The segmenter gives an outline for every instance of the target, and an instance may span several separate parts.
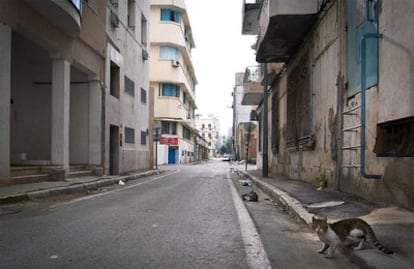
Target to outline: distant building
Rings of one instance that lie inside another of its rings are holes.
[[[195,97],[195,89],[197,82],[191,58],[191,50],[195,47],[189,19],[184,1],[168,0],[151,0],[151,48],[150,59],[151,65],[150,72],[151,88],[154,98],[154,126],[161,126],[161,135],[158,147],[158,164],[190,163],[196,160],[197,150],[197,132],[195,128],[194,113],[196,108]]]
[[[207,140],[209,151],[209,155],[210,157],[214,157],[218,152],[219,154],[220,145],[221,145],[219,137],[220,131],[220,123],[219,118],[211,114],[205,117],[205,116],[199,114],[197,115],[196,116],[196,125],[202,137]]]
[[[232,144],[232,158],[235,160],[240,160],[245,159],[246,138],[244,138],[245,134],[245,126],[250,126],[254,125],[254,127],[251,127],[252,137],[257,137],[256,133],[257,133],[256,123],[252,122],[256,119],[251,117],[256,112],[252,109],[257,107],[255,106],[247,105],[242,101],[246,102],[246,98],[249,101],[245,96],[244,92],[245,84],[247,84],[250,77],[247,70],[252,70],[257,73],[259,69],[256,67],[251,67],[246,69],[247,71],[244,73],[240,72],[235,74],[235,86],[232,93],[233,97],[233,128],[232,135],[233,139]],[[255,94],[254,98],[257,98]]]

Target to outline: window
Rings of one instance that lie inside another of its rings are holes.
[[[183,126],[183,130],[182,128],[183,132],[182,135],[183,139],[185,139],[190,140],[191,138],[191,133],[189,129]]]
[[[309,55],[305,54],[298,61],[288,76],[287,87],[287,140],[288,146],[297,146],[306,144],[311,135],[312,128],[312,116],[311,103],[310,84]]]
[[[169,134],[176,135],[177,133],[177,123],[175,122],[162,121],[161,123],[162,127],[162,134]]]
[[[141,145],[146,145],[147,143],[147,132],[145,131],[141,131]]]
[[[141,103],[146,104],[147,102],[147,93],[145,89],[141,88]]]
[[[370,38],[366,40],[366,51],[361,55],[361,39],[364,34],[369,33],[377,33],[378,25],[378,0],[350,0],[346,1],[348,13],[347,14],[347,63],[348,85],[348,95],[350,96],[354,95],[360,91],[361,62],[360,61],[361,56],[366,56],[365,57],[366,63],[366,79],[365,83],[367,88],[374,86],[378,83],[378,40],[375,38]]]
[[[125,92],[126,92],[132,96],[135,96],[135,85],[134,81],[133,81],[126,76],[124,78],[124,82]]]
[[[143,14],[141,14],[141,43],[145,48],[147,45],[147,20]]]
[[[119,66],[118,66],[113,62],[111,60],[110,73],[110,95],[115,96],[113,97],[119,98],[120,90],[119,92],[120,85],[119,87],[120,77],[120,71]]]
[[[187,100],[185,91],[183,94],[183,103],[186,104]]]
[[[135,4],[135,0],[128,0],[128,4],[127,9],[128,9],[127,18],[128,27],[133,28],[135,28],[135,20],[136,22],[135,13],[136,8]]]
[[[179,60],[179,52],[177,48],[176,47],[168,46],[160,46],[160,58],[163,59]]]
[[[414,140],[412,139],[414,136],[414,117],[407,118],[379,124],[377,126],[377,136],[375,145],[374,150],[378,157],[414,157]]]
[[[202,127],[203,130],[205,128],[205,124],[203,122]]]
[[[168,21],[180,23],[180,13],[179,11],[175,11],[170,9],[161,9],[161,21]]]
[[[125,127],[125,143],[127,143],[134,144],[135,142],[135,130],[132,128]]]
[[[159,96],[167,96],[176,97],[180,97],[180,88],[178,85],[174,84],[165,83],[161,83],[160,85],[160,89]]]

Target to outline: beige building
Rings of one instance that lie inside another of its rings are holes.
[[[283,1],[263,0],[255,3],[244,1],[243,33],[259,36],[256,47],[257,62],[266,64],[267,70],[262,80],[268,89],[266,98],[262,91],[262,99],[258,102],[259,126],[258,164],[264,166],[263,170],[314,183],[317,176],[324,174],[329,178],[329,186],[342,191],[352,193],[373,201],[393,204],[414,209],[414,138],[414,91],[413,72],[414,32],[409,28],[413,21],[414,2],[407,0],[379,1],[375,0],[347,1],[290,0]],[[269,63],[279,63],[283,68],[275,71]]]
[[[189,19],[184,1],[168,0],[151,0],[150,29],[151,33],[150,50],[150,60],[151,64],[150,73],[150,87],[154,97],[154,124],[161,126],[162,133],[157,150],[158,154],[157,159],[159,164],[189,163],[195,160],[196,138],[196,132],[194,120],[194,112],[196,108],[195,97],[195,87],[197,83],[191,59],[191,50],[195,47]]]
[[[144,56],[148,46],[147,20],[149,16],[149,1],[118,1],[44,0],[40,1],[22,0],[1,0],[0,6],[0,177],[3,183],[21,183],[55,178],[60,179],[71,174],[74,168],[99,173],[117,174],[150,167],[149,114],[149,65]]]

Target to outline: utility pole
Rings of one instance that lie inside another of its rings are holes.
[[[264,86],[263,99],[263,148],[263,161],[262,176],[264,177],[268,177],[268,111],[267,107],[268,103],[268,91],[267,93],[268,85],[267,63],[264,63],[263,66],[264,78],[263,82]]]

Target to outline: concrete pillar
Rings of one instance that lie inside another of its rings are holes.
[[[102,95],[100,81],[95,79],[89,81],[89,154],[88,163],[91,165],[101,165],[102,138]]]
[[[70,64],[67,60],[61,59],[53,59],[52,70],[52,112],[51,159],[52,164],[62,166],[66,175],[69,173],[69,128],[70,106]]]
[[[12,35],[11,28],[5,25],[0,23],[0,178],[9,178],[10,174],[10,110],[11,88],[11,41]]]

